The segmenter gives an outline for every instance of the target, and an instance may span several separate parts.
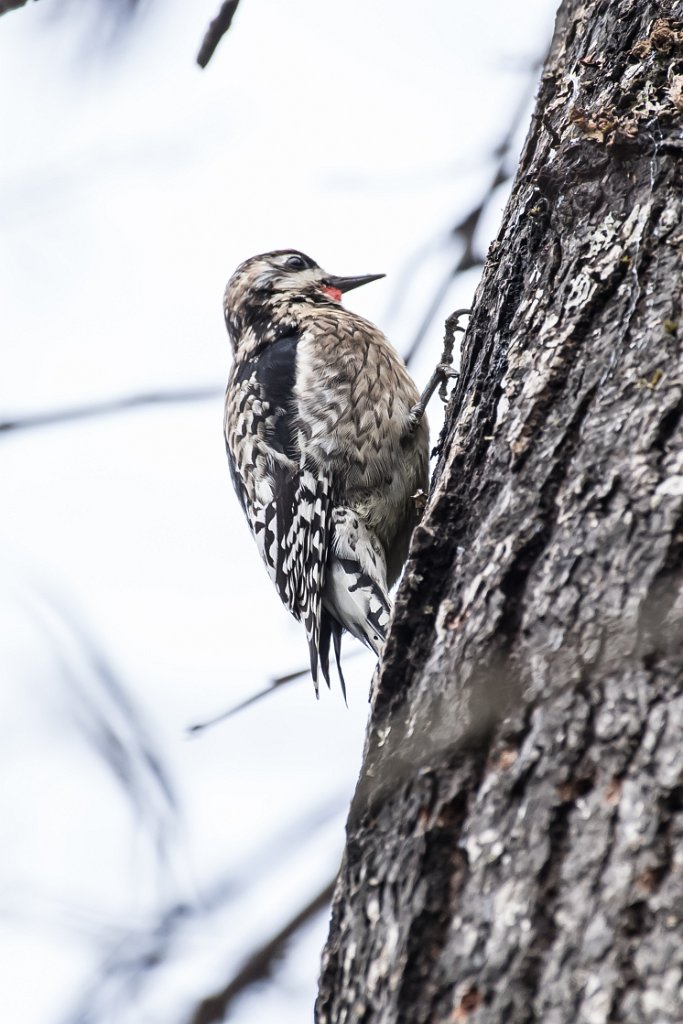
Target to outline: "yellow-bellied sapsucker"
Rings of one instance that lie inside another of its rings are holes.
[[[224,311],[234,355],[226,396],[224,430],[232,480],[258,548],[284,604],[305,627],[317,695],[318,663],[329,686],[329,652],[332,639],[343,689],[344,682],[339,663],[341,635],[345,628],[379,655],[390,616],[389,590],[398,577],[407,555],[410,536],[419,516],[414,494],[427,488],[428,434],[423,404],[402,360],[377,327],[341,305],[342,293],[384,276],[336,277],[325,273],[313,260],[297,250],[281,250],[253,257],[240,265],[225,288]]]

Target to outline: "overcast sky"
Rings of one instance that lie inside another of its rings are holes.
[[[443,0],[349,0],[342,5],[312,0],[243,0],[230,30],[205,72],[193,60],[220,0],[152,0],[107,45],[106,4],[42,1],[0,18],[0,339],[0,420],[152,391],[207,388],[210,398],[5,434],[0,445],[0,478],[4,481],[0,542],[0,715],[5,727],[0,753],[0,818],[7,828],[0,855],[0,954],[4,1016],[15,1024],[51,1024],[89,1004],[93,1021],[171,1023],[184,1020],[197,999],[222,985],[247,951],[274,932],[334,874],[343,843],[345,809],[360,763],[372,659],[346,640],[349,711],[336,688],[316,702],[307,677],[233,719],[188,741],[186,728],[259,691],[274,675],[304,667],[307,659],[304,632],[283,610],[260,563],[230,485],[221,433],[222,398],[230,360],[220,304],[225,283],[239,261],[270,248],[300,247],[333,274],[387,273],[387,278],[349,296],[348,305],[380,324],[400,351],[407,351],[432,294],[459,254],[449,229],[480,200],[494,171],[493,151],[534,82],[531,68],[548,46],[554,13],[552,0],[490,0],[474,5]],[[300,940],[272,986],[249,995],[235,1010],[234,1021],[301,1021],[309,1018],[326,923],[323,915]],[[445,298],[412,369],[421,386],[438,358],[444,315],[471,302],[479,272],[463,274]],[[161,935],[172,934],[160,968],[148,971],[133,993],[125,984],[142,947],[156,949]],[[482,253],[495,233],[506,194],[500,188],[489,204],[477,240]],[[191,908],[181,927],[159,929],[159,918],[179,901]]]

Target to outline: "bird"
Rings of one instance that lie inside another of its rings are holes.
[[[344,700],[347,692],[341,666],[341,636],[346,630],[379,656],[385,640],[392,607],[389,592],[401,573],[428,484],[429,440],[425,409],[429,394],[421,397],[403,361],[379,328],[341,303],[346,292],[386,276],[382,274],[343,277],[330,275],[300,250],[286,248],[251,257],[239,265],[225,288],[223,308],[233,356],[225,399],[224,436],[232,482],[263,561],[285,607],[305,626],[315,693],[319,696],[319,670],[330,687],[330,646],[332,642]]]

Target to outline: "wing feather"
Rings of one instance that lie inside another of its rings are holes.
[[[289,333],[256,356],[233,367],[226,397],[225,437],[233,483],[264,562],[283,602],[296,619],[302,622],[307,633],[312,673],[317,695],[321,632],[322,600],[329,547],[332,511],[332,481],[330,477],[306,465],[306,453],[302,451],[294,393],[298,336]]]

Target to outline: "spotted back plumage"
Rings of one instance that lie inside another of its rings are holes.
[[[339,305],[342,292],[369,279],[327,276],[309,257],[290,249],[252,258],[239,267],[226,288],[225,313],[234,353],[225,406],[225,438],[233,483],[262,557],[284,604],[306,629],[316,693],[319,662],[329,685],[329,647],[333,639],[338,665],[341,633],[346,628],[379,654],[391,611],[388,590],[402,567],[417,514],[412,495],[427,484],[427,424],[411,424],[411,411],[419,396],[402,362],[377,327]]]

